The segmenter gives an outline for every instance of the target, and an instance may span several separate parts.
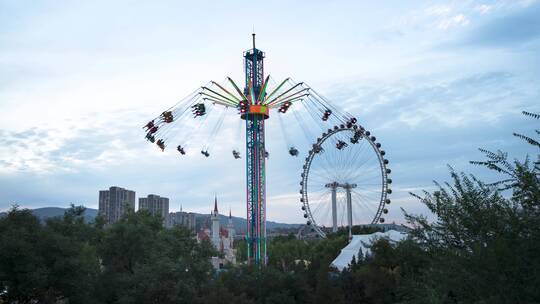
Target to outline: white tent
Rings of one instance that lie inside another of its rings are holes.
[[[370,247],[373,242],[381,238],[385,238],[392,242],[398,242],[406,238],[408,234],[394,230],[389,230],[385,232],[376,232],[371,234],[361,235],[354,235],[350,243],[340,251],[342,252],[339,255],[331,264],[331,266],[336,268],[341,271],[349,265],[354,255],[356,260],[358,260],[358,254],[361,249],[364,256],[365,256],[371,253]]]

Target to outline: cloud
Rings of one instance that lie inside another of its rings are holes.
[[[378,31],[376,33],[372,34],[372,39],[374,42],[387,43],[393,40],[401,38],[405,36],[405,35],[402,30],[391,28],[389,28],[384,30]]]
[[[486,14],[487,14],[493,10],[493,6],[484,4],[479,4],[474,7],[474,10],[478,12],[483,15]]]
[[[214,192],[223,206],[231,205],[235,214],[245,215],[245,159],[232,160],[231,149],[239,146],[230,139],[238,137],[242,154],[244,150],[236,122],[224,127],[211,148],[211,157],[207,159],[198,153],[208,134],[193,135],[187,157],[179,157],[174,148],[176,142],[168,141],[169,149],[162,153],[144,141],[141,124],[153,114],[158,114],[179,94],[199,85],[200,79],[220,77],[227,71],[240,74],[238,45],[245,45],[243,34],[229,41],[208,41],[205,28],[177,16],[177,10],[167,9],[169,23],[136,17],[146,11],[139,9],[124,17],[138,19],[141,27],[128,34],[124,28],[71,28],[63,35],[66,24],[76,16],[89,16],[86,7],[74,10],[59,6],[53,11],[41,10],[37,19],[22,7],[13,15],[24,30],[10,29],[3,39],[10,47],[2,51],[0,86],[2,117],[0,136],[0,208],[7,208],[10,202],[17,201],[25,206],[66,205],[70,202],[81,202],[96,208],[98,190],[116,185],[135,190],[140,197],[154,192],[171,198],[171,209],[182,203],[187,210],[210,211]],[[512,129],[528,130],[528,126],[516,118],[519,111],[538,107],[539,87],[537,79],[523,77],[523,68],[535,76],[537,67],[525,56],[484,56],[492,50],[456,52],[455,45],[509,46],[520,45],[537,39],[534,32],[504,38],[514,39],[512,43],[495,39],[505,28],[496,22],[521,21],[520,15],[538,9],[532,1],[500,1],[491,2],[455,1],[448,5],[414,9],[410,13],[405,6],[390,6],[388,15],[371,14],[378,9],[366,10],[369,18],[336,18],[321,32],[315,18],[290,36],[266,33],[260,43],[268,45],[270,71],[298,75],[303,70],[302,80],[319,82],[318,88],[344,76],[354,78],[354,82],[338,84],[325,96],[354,113],[381,141],[391,163],[394,184],[389,219],[402,217],[397,207],[404,206],[408,210],[422,210],[418,202],[408,197],[407,190],[430,189],[432,179],[444,180],[448,177],[446,164],[450,163],[458,169],[469,170],[467,160],[480,158],[476,147],[499,148],[522,152],[510,138]],[[286,124],[289,142],[283,138],[277,119],[268,119],[267,147],[271,155],[267,165],[268,214],[271,219],[303,222],[298,200],[300,170],[309,145],[322,131],[315,127],[306,137],[296,120]],[[450,52],[433,51],[432,44],[457,37]],[[361,45],[362,40],[349,38],[369,34],[380,43]],[[285,144],[297,146],[302,156],[294,159],[288,155]],[[288,26],[296,21],[294,8],[292,17],[279,21],[277,27]],[[180,39],[172,39],[169,32],[172,27],[190,32],[177,35]],[[307,56],[291,57],[290,47]],[[108,12],[114,22],[118,21],[115,7]],[[295,37],[311,38],[313,33],[318,33],[317,39],[296,41]],[[50,25],[51,16],[65,17]],[[360,73],[378,81],[358,79]],[[375,21],[385,16],[384,28]],[[242,24],[238,23],[232,32],[241,32]],[[91,7],[96,11],[103,9],[99,4]],[[137,111],[114,109],[128,107]],[[302,118],[311,119],[304,110]],[[150,39],[130,39],[143,36]],[[214,52],[218,43],[220,52]]]
[[[426,12],[427,15],[440,16],[445,16],[451,13],[452,11],[452,7],[448,5],[441,5],[437,6],[433,6],[426,8],[425,12]]]
[[[414,77],[391,83],[374,83],[362,82],[362,86],[346,84],[337,86],[337,90],[329,93],[333,100],[342,100],[349,112],[357,114],[359,118],[381,114],[392,119],[383,119],[377,124],[386,128],[404,127],[417,128],[427,127],[440,129],[445,128],[453,128],[487,123],[492,125],[509,113],[515,113],[538,97],[537,82],[531,82],[507,72],[497,71],[481,73],[475,73],[452,79],[440,79],[429,77]]]
[[[0,172],[13,172],[18,171],[41,174],[48,174],[58,171],[77,171],[82,168],[100,168],[112,163],[118,163],[136,158],[136,145],[132,144],[138,139],[135,128],[131,129],[129,123],[118,123],[118,117],[128,116],[130,112],[123,112],[117,117],[104,115],[99,118],[79,118],[76,123],[66,120],[62,128],[42,126],[34,127],[20,131],[0,131],[0,157],[3,161],[0,167]]]
[[[446,30],[453,27],[460,26],[465,26],[469,25],[470,22],[468,18],[463,14],[459,14],[448,18],[445,18],[439,22],[438,27],[439,29]]]
[[[513,9],[510,13],[496,18],[492,18],[474,28],[457,43],[460,45],[486,47],[504,47],[508,48],[523,44],[531,41],[536,40],[540,37],[540,4],[536,3],[521,9]],[[486,13],[490,10],[485,7],[480,7],[478,11]]]
[[[169,197],[171,201],[171,209],[184,205],[184,209],[204,212],[209,211],[214,192],[218,194],[221,207],[231,206],[234,214],[245,215],[245,160],[232,160],[230,152],[232,145],[231,138],[237,137],[238,121],[232,119],[218,137],[211,158],[203,158],[196,150],[205,139],[204,135],[193,144],[188,156],[181,159],[172,148],[161,154],[154,145],[145,143],[140,125],[149,115],[131,111],[115,111],[76,119],[60,128],[43,126],[17,131],[0,131],[0,168],[11,168],[0,173],[0,206],[7,209],[13,200],[25,206],[66,205],[70,202],[83,203],[90,207],[96,207],[97,191],[116,184],[137,191],[138,197],[153,193]],[[530,89],[537,86],[524,83],[520,77],[510,73],[500,72],[478,73],[449,79],[413,78],[395,82],[364,82],[360,85],[348,83],[336,87],[328,96],[331,100],[338,101],[352,113],[358,114],[361,123],[374,132],[387,152],[394,181],[391,207],[386,221],[401,221],[400,206],[413,213],[425,213],[425,208],[409,196],[408,192],[432,188],[431,179],[444,180],[448,177],[446,163],[456,165],[457,170],[465,168],[468,160],[478,158],[476,147],[492,148],[498,138],[520,123],[508,118],[522,109],[520,105],[533,104]],[[268,148],[271,153],[267,169],[268,219],[296,223],[304,222],[298,199],[298,185],[303,158],[292,158],[286,152],[277,119],[269,119],[268,124]],[[305,139],[300,128],[290,124],[290,134],[296,145]],[[302,156],[308,147],[299,145]]]

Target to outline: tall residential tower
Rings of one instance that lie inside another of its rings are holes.
[[[114,186],[109,188],[109,190],[103,190],[99,191],[99,214],[104,217],[107,224],[111,224],[118,221],[125,213],[126,215],[128,209],[134,210],[135,206],[135,191],[125,189],[118,187]]]
[[[162,217],[164,223],[166,223],[169,212],[169,198],[159,196],[159,195],[150,194],[145,198],[139,198],[139,210],[147,210],[153,215]]]

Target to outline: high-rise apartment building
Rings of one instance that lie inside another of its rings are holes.
[[[158,195],[151,194],[144,198],[139,198],[139,210],[147,210],[154,215],[159,215],[163,220],[165,224],[169,214],[169,199],[165,197],[161,197]]]
[[[119,220],[126,213],[128,209],[134,210],[135,206],[135,191],[129,190],[119,187],[114,186],[109,188],[109,190],[103,190],[99,191],[99,214],[105,218],[107,224],[111,224]]]
[[[178,212],[170,212],[167,221],[167,227],[170,228],[177,225],[187,228],[195,232],[196,226],[195,214],[191,212],[185,212],[182,211]]]

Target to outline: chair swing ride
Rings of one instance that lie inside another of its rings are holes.
[[[276,115],[287,147],[287,152],[292,158],[300,155],[299,145],[289,140],[293,126],[302,131],[308,143],[318,138],[309,148],[301,176],[300,202],[306,223],[322,238],[339,226],[361,224],[383,222],[382,214],[389,212],[384,206],[391,202],[386,196],[392,191],[387,187],[391,182],[384,152],[374,136],[359,125],[355,117],[333,104],[304,82],[295,82],[290,77],[276,83],[268,74],[265,78],[263,60],[266,54],[255,47],[255,34],[253,34],[253,48],[244,52],[245,82],[243,89],[229,77],[220,82],[212,81],[198,89],[144,125],[145,139],[154,144],[162,151],[172,146],[182,158],[193,152],[200,153],[205,159],[212,156],[212,145],[221,130],[228,114],[235,115],[239,121],[238,132],[245,123],[245,154],[241,154],[239,146],[233,147],[231,156],[235,160],[246,159],[246,184],[247,223],[246,238],[249,264],[265,265],[267,261],[266,240],[266,162],[270,153],[266,150],[265,133],[266,120]],[[209,135],[200,150],[193,147],[193,138],[211,123]],[[320,129],[319,137],[312,135]]]

